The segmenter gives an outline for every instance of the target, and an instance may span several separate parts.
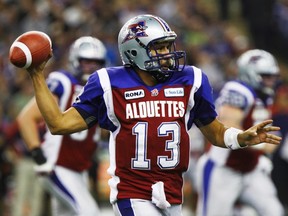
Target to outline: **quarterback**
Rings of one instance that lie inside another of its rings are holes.
[[[160,215],[166,215],[181,216],[183,198],[182,193],[183,180],[182,175],[187,170],[189,161],[189,140],[188,131],[193,124],[197,125],[206,138],[219,147],[236,149],[265,142],[273,144],[279,144],[281,138],[268,132],[278,130],[279,127],[269,125],[273,121],[265,120],[244,131],[227,127],[218,120],[212,97],[212,90],[207,77],[199,68],[193,66],[185,65],[185,52],[176,50],[175,42],[177,35],[164,20],[157,16],[144,14],[137,16],[127,21],[120,30],[118,38],[119,50],[123,65],[118,67],[102,68],[91,75],[81,94],[76,98],[74,105],[63,113],[54,102],[48,88],[45,83],[42,71],[45,66],[45,62],[39,67],[28,69],[34,87],[37,103],[52,134],[63,134],[77,132],[91,127],[97,123],[103,128],[110,130],[111,134],[109,146],[110,164],[108,172],[111,176],[109,183],[111,189],[110,194],[110,201],[113,206],[115,215]]]

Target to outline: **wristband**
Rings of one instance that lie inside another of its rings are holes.
[[[37,147],[35,148],[30,151],[31,155],[31,156],[34,160],[36,163],[36,164],[40,165],[46,163],[47,160],[43,153],[42,149],[39,147]]]
[[[247,146],[242,147],[238,142],[238,141],[237,137],[239,133],[243,132],[242,130],[235,128],[231,127],[227,129],[224,134],[224,142],[227,148],[233,150],[239,149],[247,147]]]

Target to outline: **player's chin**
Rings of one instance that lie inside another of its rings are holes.
[[[163,71],[165,71],[169,70],[169,67],[161,67],[162,72]]]

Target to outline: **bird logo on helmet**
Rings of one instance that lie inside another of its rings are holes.
[[[124,43],[129,40],[133,39],[137,37],[143,37],[148,36],[145,31],[145,30],[149,27],[145,26],[145,21],[142,21],[138,22],[139,23],[129,25],[128,28],[129,29],[128,32],[127,36],[125,38],[122,43]]]

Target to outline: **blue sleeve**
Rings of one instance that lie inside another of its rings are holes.
[[[191,112],[194,118],[194,122],[198,128],[199,127],[204,126],[210,123],[216,118],[217,114],[215,108],[213,96],[213,90],[210,84],[207,76],[203,73],[202,74],[202,83],[200,87],[196,93],[194,97],[195,102],[195,106],[193,108]]]
[[[86,122],[89,127],[93,126],[95,124],[106,115],[106,108],[105,103],[103,99],[103,92],[102,88],[100,84],[99,78],[97,73],[93,73],[95,74],[91,75],[87,83],[84,87],[83,90],[78,96],[72,106],[76,108]]]

